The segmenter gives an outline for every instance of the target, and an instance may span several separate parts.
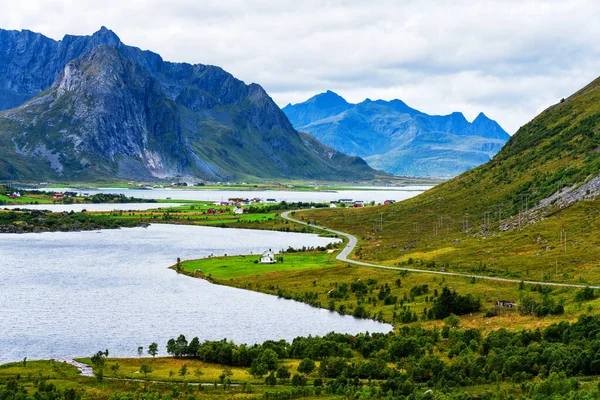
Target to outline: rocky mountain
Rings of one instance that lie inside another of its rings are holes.
[[[373,167],[393,174],[409,176],[422,176],[451,177],[488,161],[498,152],[510,137],[498,124],[481,113],[472,123],[468,122],[462,113],[457,112],[444,116],[432,116],[412,108],[399,100],[385,101],[381,100],[373,101],[368,99],[358,104],[352,104],[333,92],[328,91],[299,104],[286,106],[283,110],[296,129],[308,132],[324,143],[344,153],[362,157]]]
[[[214,180],[258,178],[344,180],[369,180],[379,174],[358,157],[349,157],[297,132],[262,87],[256,84],[247,85],[218,67],[208,65],[164,62],[158,54],[125,45],[113,32],[104,27],[91,36],[65,36],[60,42],[29,31],[0,31],[0,110],[0,155],[0,179],[18,179],[25,180],[58,179],[80,181],[117,178],[128,179],[155,179],[181,177]]]

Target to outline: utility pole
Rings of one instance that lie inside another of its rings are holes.
[[[561,230],[560,233],[560,250],[566,252],[567,250],[567,234],[566,230]]]

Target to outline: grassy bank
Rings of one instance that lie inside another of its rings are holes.
[[[330,268],[336,265],[335,254],[324,252],[311,252],[307,253],[287,253],[276,256],[281,259],[276,263],[272,264],[262,264],[259,262],[261,254],[224,257],[214,257],[203,259],[185,261],[181,263],[180,268],[187,273],[196,274],[207,277],[210,279],[225,280],[229,280],[269,274],[276,272],[299,271],[303,271],[324,268]]]

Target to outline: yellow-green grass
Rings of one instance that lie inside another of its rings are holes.
[[[41,361],[37,360],[21,362],[16,362],[0,365],[0,381],[4,381],[15,377],[18,375],[24,379],[36,377],[43,377],[49,380],[60,380],[78,378],[80,377],[78,369],[71,365],[52,360]]]
[[[582,314],[592,314],[600,309],[600,298],[582,303],[574,301],[578,289],[568,288],[554,288],[549,295],[556,304],[564,304],[565,315],[540,317],[529,315],[520,315],[516,309],[504,309],[495,306],[497,300],[506,300],[518,302],[522,295],[530,296],[538,302],[542,301],[543,295],[533,289],[533,285],[526,285],[521,291],[518,284],[483,280],[473,280],[468,278],[432,275],[419,273],[402,273],[388,270],[357,266],[338,262],[333,267],[280,271],[229,279],[212,279],[215,283],[282,296],[305,302],[324,308],[329,308],[329,292],[344,283],[350,285],[354,282],[376,280],[373,290],[366,297],[377,297],[380,288],[386,284],[390,287],[391,295],[403,299],[405,294],[410,301],[403,303],[419,316],[419,321],[408,323],[428,327],[441,326],[445,323],[439,320],[429,321],[422,321],[421,316],[425,307],[428,311],[433,305],[433,295],[437,288],[438,294],[445,285],[463,295],[471,294],[481,299],[481,311],[461,317],[461,326],[469,328],[479,328],[486,332],[500,328],[517,329],[543,327],[555,322],[566,321],[574,321]],[[361,303],[371,316],[398,326],[407,325],[400,321],[393,322],[393,312],[400,313],[402,309],[401,305],[385,305],[378,298],[376,303],[369,302],[364,298]],[[351,314],[358,304],[358,298],[351,292],[348,299],[334,300],[334,309],[339,312],[341,305],[346,313]],[[425,284],[429,285],[429,293],[410,300],[410,289],[414,286]],[[486,311],[497,311],[499,315],[491,318],[483,318]],[[401,286],[397,287],[396,280],[400,279]]]
[[[110,377],[132,379],[142,379],[166,381],[212,382],[219,381],[219,376],[223,374],[224,369],[227,368],[234,374],[229,377],[234,382],[240,382],[245,381],[253,383],[263,383],[264,379],[255,379],[247,372],[248,368],[236,367],[227,367],[219,364],[207,363],[198,360],[181,358],[167,357],[157,357],[155,358],[108,358],[105,365],[102,369],[105,377]],[[142,364],[149,364],[152,368],[152,372],[145,375],[139,371]],[[89,357],[76,360],[87,364],[92,365]],[[185,376],[179,374],[184,364],[187,368],[187,372]],[[118,365],[119,370],[113,370],[113,365]],[[94,371],[97,372],[100,368],[94,366]]]
[[[164,366],[170,365],[174,368],[181,368],[180,364],[177,359],[173,359],[171,364],[162,362],[159,358],[155,359],[122,359],[117,362],[122,366],[116,374],[109,367],[118,360],[110,359],[103,370],[105,378],[101,381],[94,377],[84,377],[80,375],[76,367],[52,360],[36,361],[28,361],[25,367],[21,362],[0,365],[0,386],[7,382],[15,380],[26,389],[29,395],[33,395],[37,390],[39,382],[43,379],[46,383],[55,385],[58,390],[74,389],[76,393],[84,399],[107,400],[117,393],[123,394],[128,393],[152,392],[164,394],[172,393],[175,388],[180,393],[187,391],[194,394],[197,398],[213,399],[218,398],[228,399],[233,397],[238,398],[252,397],[262,394],[264,387],[257,385],[254,389],[254,393],[243,393],[242,388],[233,386],[226,388],[209,386],[193,387],[183,384],[172,386],[179,376],[179,382],[185,380],[174,371],[174,377],[165,379],[165,382],[152,382],[152,374],[148,374],[147,381],[139,381],[144,379],[137,374],[133,374],[133,370],[143,362],[151,364],[155,370],[163,376]],[[214,364],[202,368],[204,381],[200,380],[196,382],[214,382],[213,376],[218,372],[217,379],[224,367]],[[259,381],[244,373],[241,380],[250,384]],[[203,364],[194,361],[184,360],[190,365]],[[121,378],[129,378],[124,371],[131,371],[130,376],[132,380]],[[193,382],[189,374],[185,381]],[[235,376],[238,369],[232,368]],[[193,377],[194,369],[189,370]],[[167,369],[166,376],[170,375]],[[83,360],[89,362],[89,358]]]
[[[580,202],[534,224],[525,226],[521,229],[498,232],[497,228],[485,236],[462,232],[463,225],[460,220],[446,220],[435,230],[436,215],[423,212],[415,214],[411,213],[412,199],[395,207],[383,206],[360,210],[314,210],[296,214],[296,217],[354,234],[359,238],[359,244],[353,256],[356,260],[370,261],[384,265],[407,265],[410,259],[417,262],[410,267],[427,269],[426,264],[437,270],[442,267],[449,271],[504,277],[526,280],[538,280],[595,285],[600,284],[600,239],[596,229],[600,224],[600,200]],[[384,229],[373,233],[371,221],[377,217]],[[566,250],[560,246],[560,231],[565,231],[567,236]]]
[[[226,280],[267,274],[275,272],[306,270],[332,267],[336,264],[334,254],[325,252],[308,252],[304,253],[287,253],[276,257],[283,257],[283,262],[278,262],[274,264],[262,264],[259,262],[261,255],[249,255],[222,257],[214,257],[196,260],[191,260],[183,262],[181,266],[184,270],[193,273],[197,271],[201,271],[202,275],[207,276],[213,279]]]

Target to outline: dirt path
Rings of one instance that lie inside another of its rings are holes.
[[[600,286],[561,283],[540,281],[521,280],[504,278],[493,277],[482,275],[476,275],[459,273],[442,271],[436,271],[396,267],[380,265],[353,260],[348,258],[358,243],[358,239],[354,235],[324,227],[306,223],[289,216],[290,213],[297,212],[310,211],[308,210],[285,211],[280,215],[286,220],[339,235],[348,239],[348,243],[346,244],[345,248],[340,251],[336,257],[337,260],[352,264],[368,267],[428,274],[463,277],[510,283],[519,283],[543,285],[561,287],[584,288],[589,287],[595,289],[600,289]]]

